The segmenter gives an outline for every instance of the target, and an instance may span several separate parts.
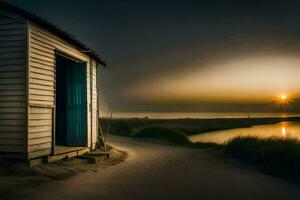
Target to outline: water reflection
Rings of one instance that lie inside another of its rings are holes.
[[[281,122],[281,123],[270,125],[264,125],[254,126],[250,128],[241,128],[228,130],[209,132],[207,133],[190,136],[189,139],[193,142],[213,142],[221,144],[222,143],[226,142],[230,139],[240,136],[256,136],[261,138],[276,137],[291,137],[296,138],[300,140],[300,122]]]
[[[282,132],[282,136],[285,137],[286,135],[286,127],[282,127],[281,132]]]

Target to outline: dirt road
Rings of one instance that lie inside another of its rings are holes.
[[[112,136],[110,140],[113,145],[128,152],[129,156],[125,161],[118,165],[96,172],[89,172],[83,173],[62,181],[57,181],[46,184],[34,190],[25,192],[22,199],[35,200],[66,200],[70,199],[75,200],[79,199],[86,200],[90,199],[97,200],[116,200],[120,199],[124,200],[147,199],[203,199],[265,199],[300,199],[300,186],[294,185],[269,176],[235,166],[231,164],[220,161],[205,150],[193,149],[136,141],[131,139]]]

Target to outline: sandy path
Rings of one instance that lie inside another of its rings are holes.
[[[81,199],[106,200],[111,199],[115,200],[120,199],[124,200],[128,199],[132,200],[137,199],[300,199],[300,186],[293,185],[282,181],[253,171],[241,169],[221,162],[212,157],[203,150],[185,148],[142,142],[114,136],[111,139],[112,144],[129,152],[129,157],[121,164],[96,172],[88,172],[80,174],[63,181],[56,181],[45,185],[37,189],[32,193],[25,194],[24,199],[37,200],[43,199],[44,200],[66,200],[70,199],[74,200]]]

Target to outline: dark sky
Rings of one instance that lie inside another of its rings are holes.
[[[290,82],[288,71],[292,75],[298,72],[296,66],[300,67],[300,63],[297,59],[300,51],[300,3],[296,1],[261,1],[257,0],[247,1],[212,1],[145,1],[57,0],[10,0],[10,2],[52,22],[87,44],[98,52],[108,64],[108,68],[102,69],[101,77],[101,103],[103,110],[107,109],[107,103],[111,103],[114,112],[142,112],[146,111],[167,112],[175,111],[180,112],[207,112],[226,111],[231,112],[248,111],[259,111],[264,112],[275,111],[271,104],[274,100],[262,90],[257,94],[260,98],[253,98],[255,89],[252,83],[257,83],[255,87],[259,89],[263,87],[267,91],[273,91],[274,97],[283,93],[294,97],[294,106],[291,112],[300,112],[300,107],[296,100],[300,93],[300,87],[290,85],[298,83],[296,79]],[[274,81],[264,85],[264,81],[259,76],[259,71],[253,71],[251,76],[243,72],[254,66],[260,69],[266,79],[280,79],[281,70],[285,74],[282,85],[278,84]],[[218,80],[224,80],[224,83],[212,80],[209,74],[210,69],[215,72]],[[212,98],[216,94],[220,94],[219,90],[229,90],[228,96],[216,95],[216,99]],[[227,78],[231,77],[236,82],[223,88],[219,86],[228,84]],[[242,93],[236,86],[243,80],[249,80],[242,87]],[[226,75],[230,69],[234,76]],[[273,73],[272,64],[277,71]],[[245,98],[251,99],[245,102]]]

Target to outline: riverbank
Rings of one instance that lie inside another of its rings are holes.
[[[162,141],[169,144],[179,145],[197,149],[210,149],[219,154],[221,158],[233,159],[246,164],[246,168],[250,168],[276,177],[279,177],[288,181],[300,184],[300,175],[299,171],[300,165],[300,142],[299,140],[287,137],[284,138],[280,137],[261,138],[253,137],[240,137],[234,138],[223,144],[198,142],[193,143],[188,140],[186,136],[171,129],[155,127],[148,128],[145,128],[138,132],[133,136],[136,138],[145,138]]]
[[[182,133],[186,135],[192,135],[207,132],[219,130],[224,130],[228,129],[250,127],[256,125],[275,124],[284,121],[300,121],[300,117],[291,117],[287,118],[234,118],[202,119],[191,119],[187,118],[183,119],[145,119],[141,118],[119,119],[113,119],[110,124],[109,133],[114,135],[127,136],[132,136],[140,130],[149,127],[159,127],[168,128]]]
[[[0,199],[14,199],[18,191],[31,190],[37,186],[51,181],[58,180],[62,180],[72,176],[79,173],[88,171],[92,171],[96,173],[101,170],[106,168],[117,164],[123,161],[127,157],[127,153],[119,150],[115,148],[110,148],[110,158],[106,159],[103,159],[99,162],[93,162],[89,159],[85,159],[77,157],[53,162],[40,165],[30,168],[24,163],[14,161],[10,160],[0,160]]]
[[[240,161],[254,167],[254,169],[258,170],[265,173],[275,176],[280,177],[286,180],[300,184],[300,141],[296,139],[292,138],[284,138],[272,137],[263,139],[255,137],[237,137],[222,145],[219,145],[218,149],[222,151],[225,155]]]

